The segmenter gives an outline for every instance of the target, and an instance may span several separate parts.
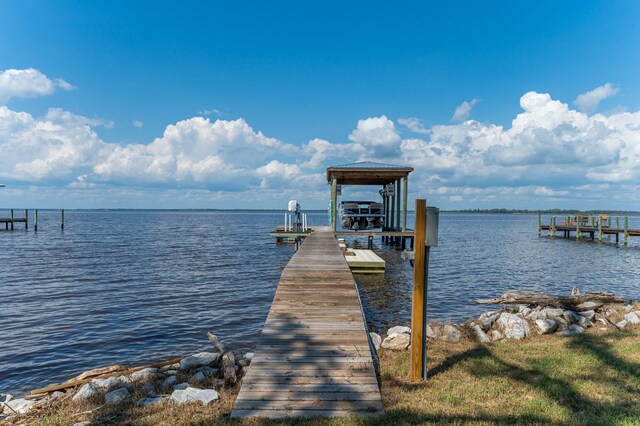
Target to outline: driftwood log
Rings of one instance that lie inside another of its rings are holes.
[[[546,306],[558,308],[575,308],[579,305],[589,302],[593,304],[625,303],[625,299],[608,292],[588,292],[583,295],[560,296],[548,295],[542,292],[536,291],[514,290],[510,290],[503,293],[500,297],[491,299],[482,299],[474,301],[477,304],[499,304],[503,305],[520,304]]]

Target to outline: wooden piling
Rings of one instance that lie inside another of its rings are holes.
[[[38,209],[35,209],[34,216],[34,231],[37,232],[38,228]]]
[[[419,381],[422,377],[426,378],[426,368],[423,372],[423,367],[422,363],[424,351],[426,352],[424,330],[424,325],[426,322],[426,307],[425,302],[427,290],[425,286],[425,273],[427,265],[425,265],[425,258],[426,252],[425,239],[427,223],[426,216],[426,199],[416,199],[415,216],[414,246],[415,254],[413,273],[413,288],[412,297],[411,340],[410,381],[415,382]]]
[[[628,218],[626,215],[624,218],[624,235],[623,242],[624,246],[627,246],[628,242]]]
[[[550,236],[555,238],[556,236],[556,218],[554,215],[551,219],[550,227],[549,232],[550,232]]]
[[[601,243],[602,241],[602,234],[603,236],[602,227],[602,219],[599,219],[598,222],[598,239]]]
[[[11,218],[11,229],[13,232],[14,228],[14,211],[12,208],[10,212]]]
[[[63,208],[61,211],[61,230],[64,230],[65,215],[64,210]]]
[[[373,237],[374,236],[370,235],[368,237],[368,248],[369,250],[373,250]]]
[[[617,229],[621,228],[619,226],[619,217],[616,217],[616,229]]]
[[[408,187],[408,177],[405,177],[403,181],[403,209],[402,228],[402,232],[406,232],[407,210]],[[403,242],[403,249],[404,247],[404,240]]]
[[[538,215],[538,235],[540,238],[541,234],[542,228],[542,222],[541,213],[539,210]]]
[[[28,209],[25,209],[25,230],[29,229],[28,228]]]
[[[576,239],[580,239],[581,238],[580,223],[580,222],[577,217],[576,220]]]

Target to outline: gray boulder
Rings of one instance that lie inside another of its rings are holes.
[[[568,329],[557,333],[558,334],[565,336],[571,336],[583,333],[584,329],[578,325],[575,324],[571,324]]]
[[[479,324],[481,328],[485,331],[489,330],[495,321],[499,318],[500,314],[501,313],[493,313],[495,314],[486,317],[479,320],[480,324]]]
[[[561,317],[564,312],[564,310],[559,308],[554,308],[546,307],[548,308],[544,308],[541,312],[549,319],[554,319],[557,317]]]
[[[617,323],[616,326],[621,329],[623,329],[630,323],[627,320],[623,319],[623,320]]]
[[[183,370],[204,366],[216,365],[219,361],[221,357],[220,353],[205,352],[201,352],[182,359],[180,361],[180,369]]]
[[[586,311],[595,310],[603,306],[603,303],[593,302],[584,302],[576,306],[577,311]]]
[[[197,384],[201,383],[205,380],[205,376],[202,372],[198,372],[190,378],[190,383],[193,384]]]
[[[452,342],[458,342],[461,337],[461,333],[457,328],[450,324],[446,324],[441,330],[440,339],[445,341]]]
[[[426,330],[426,336],[429,338],[436,339],[438,336],[439,332],[439,328],[434,323],[434,325],[427,323]]]
[[[95,379],[91,380],[91,384],[97,389],[101,391],[108,391],[118,387],[122,386],[121,380],[117,377],[110,377],[105,379]]]
[[[130,379],[133,381],[150,381],[158,378],[159,374],[159,370],[156,368],[145,368],[145,369],[135,372],[130,375]]]
[[[502,313],[497,321],[500,329],[503,333],[506,338],[510,339],[521,340],[525,338],[530,332],[529,325],[525,320],[514,314],[508,313]]]
[[[593,310],[587,310],[589,311],[584,311],[578,312],[578,316],[579,315],[582,317],[587,319],[588,320],[592,320],[595,316],[595,311]]]
[[[73,396],[72,401],[84,401],[95,398],[99,395],[98,391],[91,382],[89,382],[82,386],[77,393]]]
[[[524,317],[526,317],[533,311],[528,307],[524,307],[520,309],[519,314]]]
[[[177,385],[178,381],[179,380],[175,377],[177,376],[169,376],[162,382],[163,386],[167,386],[171,387]]]
[[[158,404],[164,401],[170,399],[167,397],[152,397],[148,398],[143,398],[138,400],[136,404],[139,406],[144,407]]]
[[[405,333],[395,333],[390,335],[389,335],[382,341],[381,346],[382,348],[394,350],[404,350],[409,346],[410,342],[410,336]]]
[[[104,395],[104,400],[105,404],[110,405],[115,405],[127,400],[131,397],[130,393],[127,389],[123,387],[109,392]]]
[[[372,332],[373,333],[369,333],[371,340],[372,343],[376,351],[378,351],[379,350],[382,343],[382,339],[380,335],[376,333]]]
[[[491,341],[484,331],[483,331],[481,327],[475,323],[470,323],[469,327],[473,332],[475,335],[477,340],[482,343],[490,343]]]
[[[557,329],[558,325],[556,321],[548,319],[544,320],[537,320],[535,321],[538,331],[539,334],[548,334],[552,333]]]
[[[579,321],[580,317],[576,312],[569,310],[565,310],[562,316],[570,323],[576,323]]]
[[[140,388],[140,392],[150,397],[155,396],[155,387],[150,383],[146,383]]]
[[[216,368],[212,368],[207,366],[202,366],[204,367],[200,367],[195,370],[196,373],[200,372],[206,377],[214,376],[220,373],[220,369]]]
[[[387,331],[387,335],[396,334],[411,334],[411,330],[410,327],[402,326],[396,326],[391,328]]]
[[[176,390],[172,393],[171,400],[179,404],[194,402],[199,402],[205,404],[205,405],[220,398],[218,392],[212,389],[199,389],[188,387],[187,389],[181,390]]]
[[[173,387],[174,391],[177,390],[184,390],[188,388],[189,387],[188,383],[181,383],[179,384],[178,384]]]

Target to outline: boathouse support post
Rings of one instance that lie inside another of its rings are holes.
[[[412,298],[411,337],[410,381],[415,382],[427,378],[426,359],[426,336],[425,332],[427,321],[427,306],[426,302],[427,298],[426,278],[428,273],[428,261],[429,249],[425,244],[427,222],[426,199],[416,199],[414,236],[415,235],[414,247],[415,254],[413,272],[413,287]]]
[[[396,202],[396,223],[395,230],[398,231],[401,229],[401,195],[402,197],[401,190],[401,182],[399,178],[395,183],[396,185],[396,189],[395,191],[397,195]],[[400,242],[400,238],[396,236],[394,239],[394,245],[398,246]]]
[[[550,234],[551,237],[555,237],[556,235],[556,218],[554,215],[551,219]]]
[[[395,226],[395,207],[396,201],[395,203],[396,196],[395,189],[393,183],[392,184],[392,188],[394,188],[393,195],[391,195],[390,210],[390,230],[393,231]]]
[[[406,232],[407,211],[408,195],[408,176],[403,179],[403,201],[402,222],[402,232]]]
[[[625,216],[624,219],[624,235],[623,242],[626,247],[628,243],[628,217]]]
[[[616,217],[616,229],[617,229],[621,228],[619,226],[619,217]]]
[[[337,205],[336,207],[337,199],[337,178],[333,176],[331,187],[331,225],[334,232],[337,230],[337,222],[336,213]]]

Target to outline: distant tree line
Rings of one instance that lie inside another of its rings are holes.
[[[594,214],[607,214],[611,215],[618,214],[636,214],[640,213],[636,211],[616,210],[587,210],[565,209],[550,209],[540,210],[518,209],[494,208],[489,209],[473,209],[451,210],[442,210],[443,212],[452,213],[486,213],[509,214],[535,214],[539,213],[546,214],[559,214],[568,215],[581,213]]]

